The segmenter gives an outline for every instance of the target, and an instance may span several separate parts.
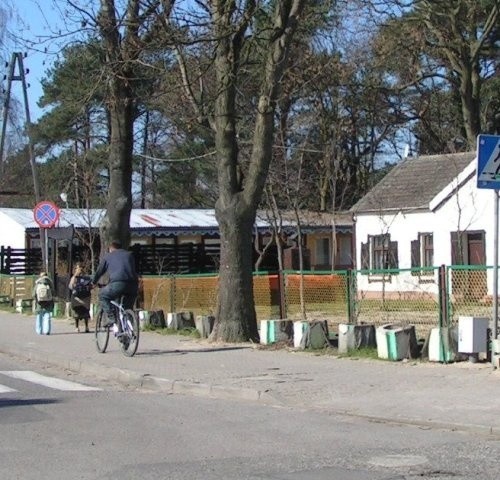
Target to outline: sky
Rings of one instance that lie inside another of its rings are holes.
[[[65,12],[67,5],[67,0],[0,0],[0,8],[7,8],[11,13],[7,28],[10,34],[5,40],[6,44],[1,52],[3,62],[0,62],[0,80],[9,72],[5,62],[10,62],[12,53],[19,52],[27,54],[23,61],[25,70],[30,70],[25,79],[29,85],[28,91],[28,99],[31,121],[35,122],[40,119],[44,112],[37,104],[43,93],[41,82],[47,75],[47,71],[53,64],[61,48],[58,43],[65,44],[71,37],[64,34],[66,23],[70,29],[75,23],[70,13]],[[24,113],[22,86],[20,81],[13,81],[11,89],[13,99],[17,100]],[[95,4],[92,0],[81,0],[80,4]],[[4,80],[2,86],[5,91],[7,82]],[[63,30],[63,35],[58,35],[59,30]],[[15,128],[21,128],[20,124]]]
[[[55,7],[52,0],[11,0],[7,0],[7,5],[12,12],[7,27],[9,34],[5,40],[6,44],[2,52],[2,65],[1,78],[8,74],[9,68],[5,64],[11,61],[13,52],[20,52],[27,55],[23,60],[24,68],[29,71],[26,76],[26,82],[30,85],[27,91],[30,114],[32,122],[36,122],[44,112],[36,105],[42,94],[41,80],[46,76],[47,69],[52,65],[53,61],[57,58],[56,49],[48,44],[41,42],[44,38],[50,36],[49,24],[56,26],[60,21],[60,14]],[[11,87],[12,98],[20,102],[23,102],[22,87],[21,81],[13,81]],[[7,88],[7,81],[3,80],[3,90]],[[20,74],[16,64],[15,75]],[[33,43],[27,45],[24,39]],[[48,47],[47,52],[43,51]]]

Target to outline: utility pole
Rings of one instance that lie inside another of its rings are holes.
[[[146,186],[147,165],[147,161],[146,157],[148,150],[148,143],[149,121],[149,110],[146,108],[144,124],[143,147],[143,155],[144,155],[141,159],[141,203],[140,208],[142,209],[146,208],[146,192],[147,184]]]
[[[32,129],[29,106],[26,79],[25,74],[27,73],[24,68],[23,61],[23,54],[20,52],[13,52],[9,66],[9,72],[7,76],[7,86],[3,112],[2,131],[0,141],[0,180],[2,179],[4,171],[4,150],[7,124],[9,112],[12,83],[14,81],[20,81],[22,86],[26,123],[26,133],[28,140],[28,145],[29,159],[32,173],[35,201],[37,205],[41,200],[39,181],[37,168],[35,160],[32,136]],[[40,228],[40,241],[42,249],[42,258],[44,266],[48,264],[48,260],[46,257],[46,250],[45,246],[47,241],[45,234],[44,229]],[[17,66],[18,74],[14,74]]]
[[[4,149],[7,123],[10,105],[11,90],[13,81],[21,81],[23,93],[26,123],[26,131],[28,139],[28,145],[29,157],[32,173],[35,198],[36,204],[41,200],[40,195],[40,190],[38,176],[34,154],[31,130],[31,123],[25,74],[23,62],[23,55],[20,51],[12,54],[9,66],[9,72],[7,78],[7,86],[6,95],[3,112],[2,133],[0,141],[0,174],[4,173]],[[15,69],[17,63],[19,73],[16,76]]]

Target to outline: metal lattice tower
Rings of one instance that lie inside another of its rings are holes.
[[[35,197],[36,202],[40,202],[40,192],[32,139],[31,132],[31,122],[28,99],[25,71],[23,63],[23,54],[20,52],[15,52],[12,55],[9,65],[9,71],[7,77],[7,87],[3,109],[2,130],[0,140],[0,176],[4,171],[4,149],[7,123],[10,106],[11,93],[13,81],[20,81],[22,85],[26,122],[26,128],[28,139],[28,147],[30,163],[32,172]],[[14,73],[17,65],[18,74]]]

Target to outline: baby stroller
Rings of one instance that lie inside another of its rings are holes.
[[[76,332],[80,332],[79,324],[80,320],[83,320],[85,325],[85,333],[89,332],[90,307],[91,291],[91,277],[87,276],[78,276],[72,290],[70,299],[72,314],[75,321],[75,328]]]

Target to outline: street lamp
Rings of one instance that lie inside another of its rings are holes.
[[[66,209],[68,209],[68,198],[67,193],[63,192],[59,194],[61,199],[65,204]]]

